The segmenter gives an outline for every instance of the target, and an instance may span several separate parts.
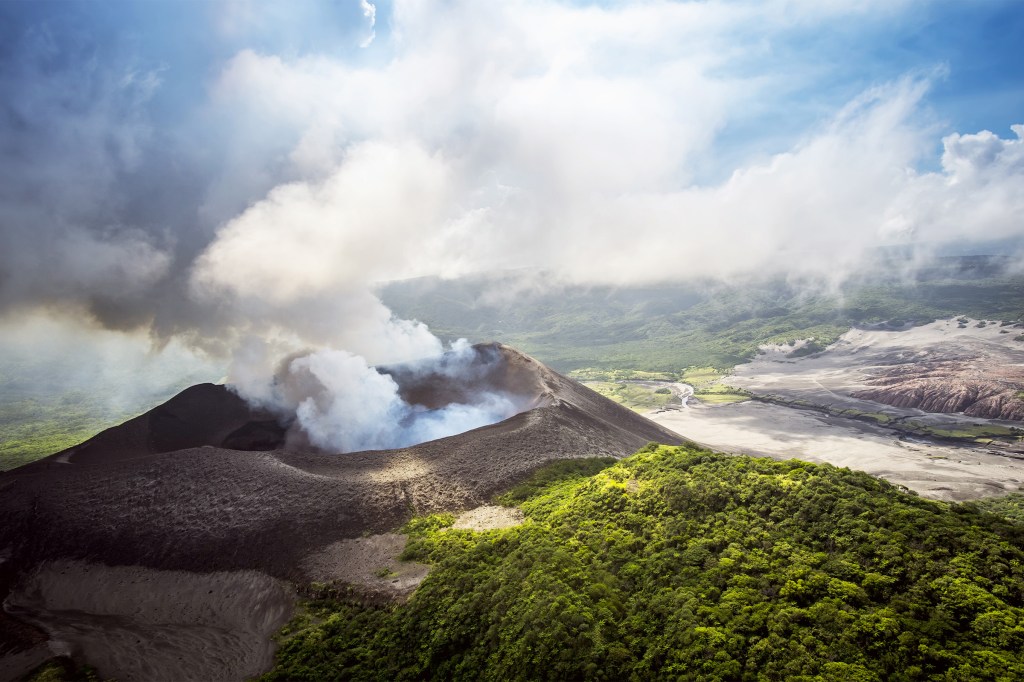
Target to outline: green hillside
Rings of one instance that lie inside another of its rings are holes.
[[[11,469],[75,445],[114,425],[134,415],[117,413],[80,392],[71,392],[66,394],[58,394],[52,399],[40,397],[16,399],[0,398],[0,471]]]
[[[374,607],[340,595],[316,600],[286,630],[275,668],[263,680],[376,679],[551,680],[1018,680],[1024,675],[1024,527],[969,505],[957,506],[924,500],[865,474],[825,465],[721,455],[698,449],[649,446],[626,461],[594,463],[595,475],[579,464],[556,463],[500,500],[522,506],[528,521],[519,527],[480,533],[451,529],[451,515],[429,517],[410,524],[406,558],[432,562],[434,568],[407,604]]]
[[[381,299],[400,317],[421,320],[444,338],[466,337],[472,341],[501,340],[564,372],[586,368],[609,371],[627,369],[675,373],[690,366],[728,369],[753,357],[759,345],[813,337],[823,347],[855,325],[885,324],[896,329],[907,323],[925,323],[958,315],[1018,323],[1024,315],[1024,277],[1005,275],[1000,270],[957,261],[958,265],[922,271],[910,282],[893,275],[873,274],[832,289],[825,283],[795,283],[779,278],[730,282],[698,281],[653,286],[607,287],[560,286],[546,282],[529,289],[527,275],[467,278],[447,281],[429,278],[389,284],[380,290]],[[520,294],[500,294],[522,288]]]

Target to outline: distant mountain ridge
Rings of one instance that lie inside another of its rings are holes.
[[[825,345],[855,326],[924,323],[960,315],[981,319],[1024,320],[1024,276],[1013,259],[1003,256],[970,256],[937,258],[923,265],[898,254],[882,254],[872,268],[849,276],[843,283],[764,276],[616,286],[567,284],[551,274],[532,271],[512,271],[447,280],[432,277],[386,283],[378,292],[383,300],[398,316],[423,321],[444,338],[466,337],[474,342],[499,337],[564,373],[580,368],[625,369],[677,373],[689,366],[728,369],[753,357],[760,345],[814,338]]]

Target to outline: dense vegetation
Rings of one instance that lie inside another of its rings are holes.
[[[989,320],[1018,321],[1024,313],[1024,277],[1005,275],[988,260],[959,259],[917,273],[913,280],[887,274],[899,270],[895,266],[830,289],[825,283],[793,283],[779,278],[731,282],[703,281],[638,287],[568,287],[542,281],[535,289],[528,275],[512,275],[444,281],[431,278],[394,283],[381,288],[382,299],[401,317],[424,320],[436,334],[449,338],[466,337],[473,341],[501,340],[564,372],[588,367],[599,370],[643,370],[666,373],[674,379],[683,368],[710,366],[725,370],[752,358],[760,344],[815,338],[803,353],[825,346],[854,325],[885,324],[891,328],[960,315]]]
[[[585,383],[589,388],[629,408],[642,413],[670,405],[680,405],[680,400],[676,398],[670,389],[626,381],[617,382],[611,381],[592,381]]]
[[[406,558],[432,562],[434,568],[407,604],[371,607],[339,597],[314,601],[288,628],[274,669],[264,680],[375,679],[650,679],[757,680],[1024,680],[1024,527],[966,505],[952,506],[919,498],[871,476],[825,465],[721,455],[698,449],[651,446],[590,476],[586,464],[570,470],[560,463],[501,499],[522,506],[528,520],[520,527],[480,533],[451,529],[451,515],[422,518],[410,524]]]
[[[0,471],[10,469],[70,447],[87,439],[104,429],[114,425],[133,415],[120,413],[91,400],[82,392],[72,392],[64,394],[58,393],[49,399],[40,397],[13,399],[7,396],[0,397]]]
[[[726,374],[711,367],[690,367],[676,373],[660,373],[637,370],[600,370],[592,368],[573,370],[570,375],[602,395],[636,411],[643,413],[673,405],[680,405],[681,401],[664,382],[679,381],[688,384],[693,390],[693,396],[702,403],[723,404],[743,401],[750,398],[750,392],[734,388],[722,382]]]
[[[976,500],[972,504],[984,511],[998,515],[1024,525],[1024,493],[1019,492],[999,497]]]

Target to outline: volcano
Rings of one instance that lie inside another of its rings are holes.
[[[336,454],[313,449],[270,412],[254,409],[225,386],[206,384],[190,387],[155,409],[69,449],[0,476],[0,547],[5,591],[41,566],[64,566],[64,574],[84,571],[80,566],[139,567],[188,576],[245,571],[302,584],[310,581],[301,569],[305,560],[337,541],[393,530],[414,514],[467,509],[482,504],[526,477],[533,469],[553,460],[630,454],[649,442],[679,444],[679,436],[505,345],[474,345],[476,370],[457,377],[445,372],[413,372],[401,366],[381,369],[396,381],[403,399],[426,410],[439,408],[484,389],[512,395],[522,411],[502,421],[460,434],[399,449]]]
[[[283,578],[294,578],[293,569],[310,550],[337,539],[396,527],[412,514],[472,507],[515,484],[540,465],[555,459],[629,455],[648,442],[678,443],[679,436],[510,348],[490,343],[473,347],[484,370],[465,379],[438,374],[412,374],[400,368],[388,369],[407,400],[431,409],[458,400],[481,385],[516,395],[525,410],[499,423],[407,448],[339,454],[322,452],[305,446],[289,447],[289,429],[277,423],[270,413],[252,408],[223,385],[201,384],[185,390],[161,406],[70,449],[0,476],[1,545],[25,562],[70,558],[196,571],[255,569]]]

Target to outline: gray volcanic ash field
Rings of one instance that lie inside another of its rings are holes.
[[[125,656],[113,653],[104,658],[104,673],[120,679],[150,679],[161,664],[165,679],[197,679],[228,670],[212,649],[197,648],[192,631],[169,636],[165,626],[190,621],[172,607],[199,580],[240,580],[258,594],[275,590],[243,576],[260,575],[302,583],[325,578],[319,558],[344,539],[391,530],[415,513],[467,509],[484,503],[549,460],[605,455],[625,456],[648,442],[679,443],[680,437],[503,345],[473,346],[473,370],[461,376],[387,368],[405,402],[421,410],[436,410],[485,389],[510,395],[522,411],[501,422],[442,439],[398,449],[332,454],[303,443],[293,424],[282,424],[273,412],[252,408],[225,387],[206,384],[192,387],[156,409],[69,450],[0,476],[0,544],[7,610],[8,650],[29,649],[38,639],[22,621],[39,624],[65,646],[96,655],[96,615],[119,616],[119,630],[136,634],[151,668],[140,670]],[[231,634],[229,649],[261,651],[287,609],[275,611],[256,625],[238,613],[237,605],[210,601],[216,626]],[[69,598],[83,572],[112,599],[86,603]],[[146,604],[132,603],[128,585],[146,581]],[[127,592],[123,605],[112,597]],[[259,671],[238,669],[239,677]]]
[[[654,420],[716,450],[829,463],[871,473],[932,498],[960,501],[1017,491],[1024,483],[1024,425],[1019,419],[1024,406],[1024,342],[1017,340],[1020,328],[953,317],[902,331],[853,329],[825,351],[795,358],[790,347],[769,348],[752,362],[737,367],[727,383],[750,391],[756,400],[720,406],[690,402],[687,407],[651,416]]]

